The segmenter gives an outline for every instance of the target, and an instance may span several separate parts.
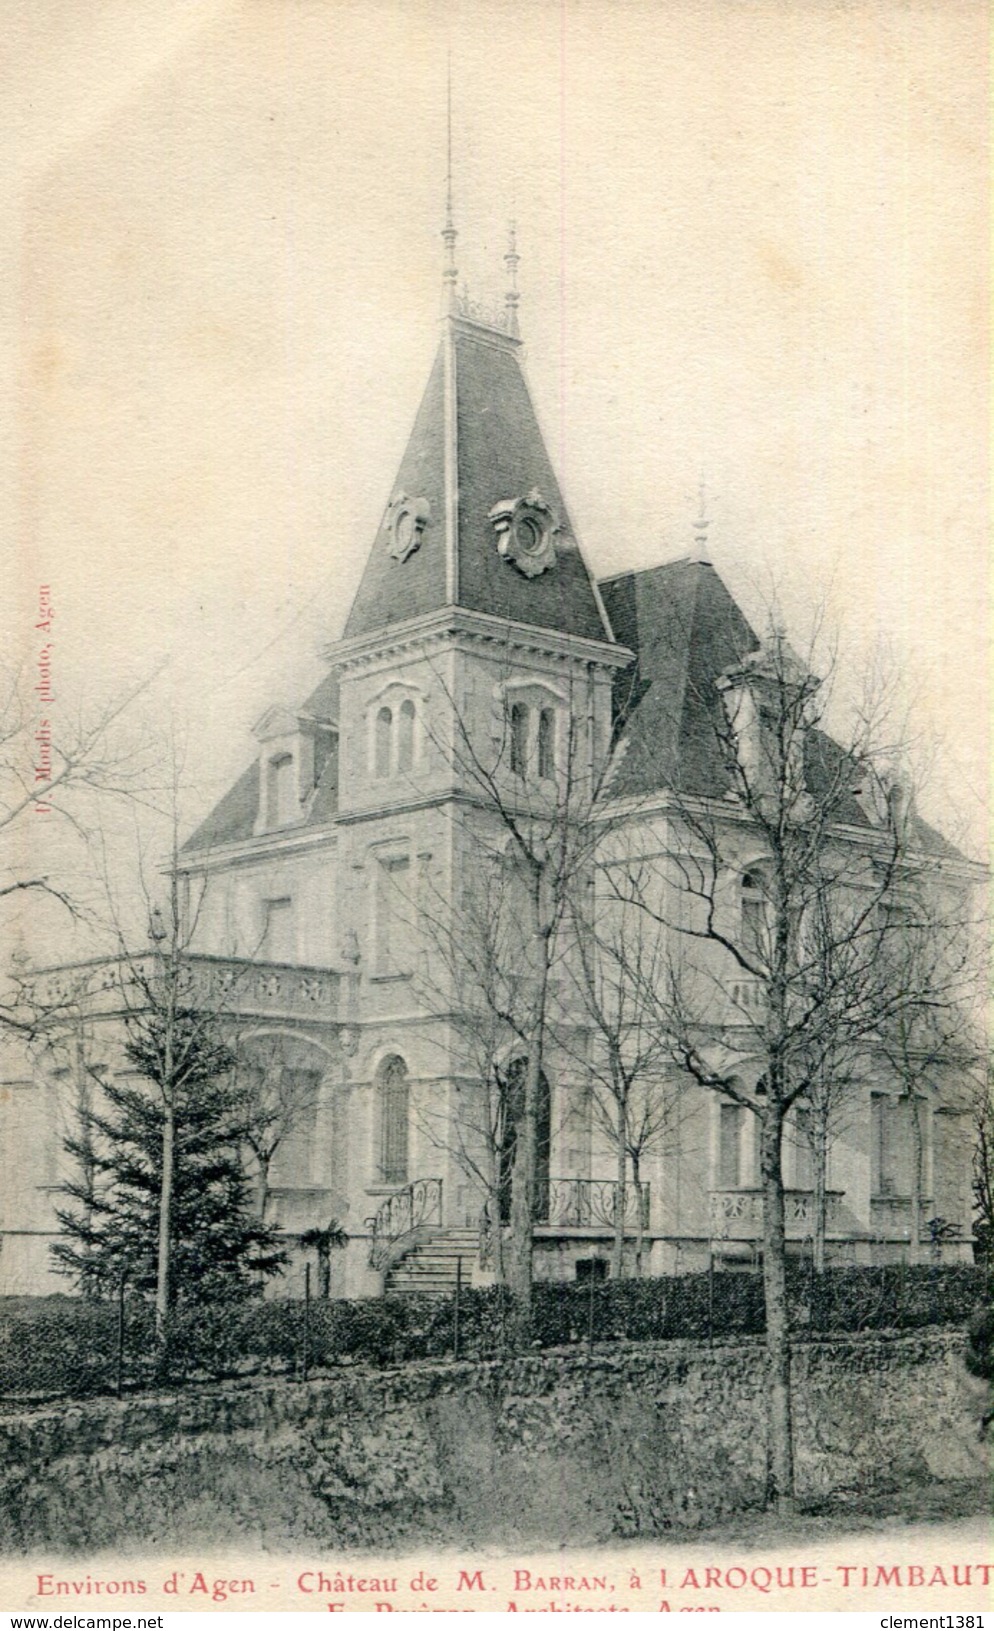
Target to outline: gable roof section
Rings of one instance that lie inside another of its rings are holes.
[[[595,641],[612,642],[594,582],[581,555],[521,367],[518,342],[509,335],[463,318],[450,318],[389,500],[402,494],[427,500],[431,514],[418,549],[402,561],[390,555],[386,512],[372,548],[344,630],[344,639],[368,636],[418,616],[452,606]],[[555,565],[531,579],[498,554],[490,510],[501,501],[524,498],[537,489],[559,522]],[[451,514],[446,512],[446,492],[451,495]]]

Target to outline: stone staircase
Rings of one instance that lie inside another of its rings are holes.
[[[456,1286],[458,1258],[462,1258],[462,1285],[469,1286],[472,1268],[479,1250],[479,1233],[473,1228],[434,1229],[423,1236],[400,1258],[392,1264],[386,1275],[384,1290],[389,1294],[419,1293],[440,1296],[453,1294]]]

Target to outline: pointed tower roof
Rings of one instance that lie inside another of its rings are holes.
[[[452,297],[435,363],[344,630],[345,640],[371,636],[415,617],[453,607],[600,642],[613,643],[613,636],[595,583],[585,563],[541,433],[521,364],[516,298],[500,313],[485,313],[464,298]]]

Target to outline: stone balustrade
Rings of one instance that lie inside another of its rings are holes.
[[[177,978],[179,1001],[192,1007],[212,1010],[222,1017],[228,1015],[337,1022],[343,1017],[343,978],[339,973],[319,967],[189,953],[181,958]],[[165,975],[156,953],[148,952],[132,958],[116,958],[40,971],[25,980],[25,1003],[53,1021],[77,1011],[86,1015],[138,1012],[145,1005],[146,995]]]

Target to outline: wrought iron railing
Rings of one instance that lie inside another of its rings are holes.
[[[442,1180],[438,1178],[416,1180],[391,1194],[383,1201],[374,1217],[367,1220],[370,1237],[369,1263],[371,1267],[380,1270],[387,1268],[401,1254],[409,1238],[424,1226],[440,1224],[442,1219]]]
[[[615,1229],[619,1205],[619,1186],[614,1179],[562,1178],[548,1179],[548,1207],[540,1222],[565,1228],[583,1228],[592,1227]],[[650,1195],[648,1184],[642,1184],[639,1191],[630,1183],[625,1186],[623,1220],[626,1228],[637,1228],[640,1199],[642,1228],[647,1228],[649,1223]]]
[[[536,1225],[564,1229],[615,1229],[618,1187],[616,1180],[580,1178],[551,1178],[538,1181],[534,1220]],[[648,1229],[650,1214],[650,1186],[644,1182],[638,1190],[631,1183],[625,1186],[624,1222],[626,1230],[636,1230],[638,1221],[640,1198],[642,1228]],[[479,1222],[479,1260],[482,1268],[492,1267],[494,1258],[493,1201],[487,1200],[481,1212]]]

